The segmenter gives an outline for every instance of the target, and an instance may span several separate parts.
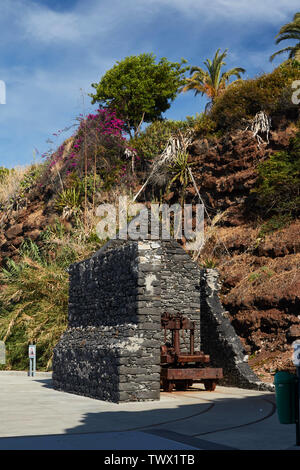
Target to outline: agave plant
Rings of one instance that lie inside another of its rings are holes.
[[[289,51],[289,59],[294,59],[300,62],[300,11],[294,15],[293,21],[281,27],[279,33],[275,36],[276,40],[276,44],[278,44],[282,41],[287,40],[294,40],[298,41],[294,46],[290,46],[280,50],[271,55],[270,60],[271,62],[278,55]]]
[[[185,193],[188,184],[190,180],[189,167],[195,163],[188,163],[189,153],[183,151],[178,153],[176,160],[169,166],[169,170],[172,176],[172,177],[168,185],[168,191],[174,182],[179,181],[181,185],[181,205],[183,205]]]
[[[81,210],[81,205],[83,200],[83,196],[82,192],[74,187],[63,190],[60,194],[59,194],[55,202],[55,207],[58,211],[62,213],[63,218],[68,218],[75,214],[76,217]]]

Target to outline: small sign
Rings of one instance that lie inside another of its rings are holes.
[[[36,345],[29,345],[29,358],[35,358],[36,356]]]
[[[292,359],[293,363],[296,367],[300,367],[300,340],[297,340],[292,343],[292,344],[294,351],[293,350],[293,355]]]
[[[6,350],[4,341],[0,341],[0,364],[5,364],[6,362]]]

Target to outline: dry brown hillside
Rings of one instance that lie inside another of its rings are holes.
[[[275,371],[279,368],[292,367],[291,358],[291,342],[300,335],[300,220],[295,220],[284,227],[261,236],[263,213],[261,223],[253,207],[253,199],[251,191],[254,187],[257,179],[257,165],[277,150],[285,149],[290,139],[296,132],[296,126],[291,124],[270,133],[270,143],[258,146],[258,142],[251,132],[242,130],[226,133],[222,138],[196,139],[189,150],[193,166],[193,174],[211,219],[217,215],[218,221],[213,228],[207,225],[207,240],[198,262],[209,267],[217,267],[221,273],[222,285],[221,299],[237,333],[240,337],[249,355],[249,363],[257,374],[265,381],[272,381]],[[50,174],[47,181],[31,190],[26,197],[26,203],[19,207],[14,207],[2,214],[0,225],[0,261],[4,262],[7,257],[17,259],[19,247],[27,237],[38,242],[42,230],[50,224],[57,214],[53,205],[54,188],[60,183],[55,179],[57,174]],[[196,190],[191,183],[188,188],[188,199],[196,200]],[[140,187],[138,182],[135,191]]]
[[[273,381],[273,375],[277,369],[294,367],[291,361],[291,344],[300,334],[300,219],[295,220],[284,227],[266,234],[262,233],[263,222],[268,216],[262,212],[260,220],[253,206],[252,190],[257,180],[257,165],[274,152],[286,148],[290,139],[295,133],[295,126],[291,123],[288,127],[271,132],[269,144],[265,143],[259,146],[257,141],[249,131],[240,131],[229,133],[224,138],[211,140],[201,139],[194,142],[191,149],[192,160],[197,163],[193,170],[197,184],[212,219],[218,213],[219,220],[212,230],[207,228],[208,239],[200,258],[201,263],[212,263],[219,269],[223,285],[221,295],[222,302],[237,333],[240,337],[249,355],[249,362],[257,374],[265,381]],[[190,194],[195,196],[195,189],[190,185]]]

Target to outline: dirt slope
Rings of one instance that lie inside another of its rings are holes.
[[[260,145],[250,132],[239,131],[211,141],[205,139],[195,141],[191,149],[192,160],[198,164],[192,168],[197,184],[212,219],[218,211],[222,216],[213,230],[202,254],[202,260],[214,260],[220,272],[223,283],[222,300],[234,327],[244,344],[249,356],[249,363],[263,380],[272,381],[276,370],[282,368],[294,368],[291,359],[291,342],[300,336],[300,220],[296,220],[288,226],[262,237],[260,235],[261,224],[257,223],[257,216],[253,207],[253,197],[251,192],[257,179],[257,165],[271,154],[286,147],[290,139],[295,133],[295,126],[291,125],[285,129],[271,132],[269,144]],[[196,194],[194,188],[190,187],[190,195]]]
[[[191,158],[195,164],[192,171],[211,218],[220,213],[220,220],[208,234],[208,239],[199,261],[201,264],[213,260],[220,272],[223,285],[221,300],[236,331],[240,337],[249,355],[249,363],[257,374],[265,381],[273,381],[273,376],[277,368],[293,367],[291,361],[291,342],[300,336],[300,220],[293,221],[289,226],[260,238],[260,225],[257,221],[257,215],[253,209],[253,197],[251,191],[254,187],[257,177],[257,164],[276,151],[285,148],[297,130],[292,124],[287,127],[271,132],[269,143],[259,146],[251,132],[236,131],[218,139],[196,139],[190,149]],[[42,230],[53,221],[56,214],[53,205],[53,186],[47,184],[30,192],[24,206],[2,214],[0,221],[0,264],[6,257],[17,258],[18,249],[25,238],[37,240]],[[188,189],[188,198],[195,201],[196,192],[191,184]]]

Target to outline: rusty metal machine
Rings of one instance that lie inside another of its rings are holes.
[[[161,385],[164,391],[171,392],[174,387],[178,390],[185,390],[195,382],[202,382],[206,390],[210,391],[214,391],[219,379],[223,378],[223,373],[222,368],[213,368],[205,366],[210,362],[210,356],[205,354],[201,351],[194,351],[195,323],[180,314],[172,315],[168,313],[164,313],[161,317],[161,328],[164,329],[164,343],[161,347]],[[189,330],[190,334],[189,345],[185,345],[189,352],[182,352],[180,348],[180,333],[185,344],[184,331]],[[167,341],[167,337],[168,329],[171,333],[170,341]]]

